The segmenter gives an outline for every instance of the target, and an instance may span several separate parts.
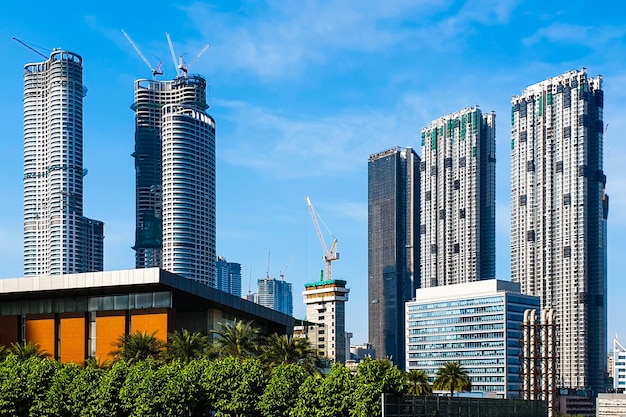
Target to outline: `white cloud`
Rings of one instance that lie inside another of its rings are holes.
[[[393,47],[400,46],[409,50],[417,50],[427,48],[439,48],[447,42],[464,34],[473,23],[487,25],[502,24],[508,21],[518,1],[483,0],[465,3],[459,10],[454,9],[455,2],[428,0],[419,2],[402,0],[381,2],[373,1],[331,1],[269,2],[266,8],[249,13],[223,13],[202,3],[195,3],[186,8],[188,15],[206,39],[212,43],[213,67],[221,67],[225,71],[240,70],[252,72],[262,78],[288,77],[301,74],[311,63],[317,66],[330,65],[344,58],[348,52],[375,54],[383,58]]]
[[[523,44],[527,46],[531,46],[545,41],[555,43],[562,43],[579,45],[597,49],[601,45],[605,44],[613,40],[623,38],[626,34],[626,26],[587,26],[564,23],[556,23],[539,29],[530,37],[523,39]]]
[[[260,174],[279,178],[334,177],[351,173],[361,168],[371,153],[377,152],[395,145],[406,146],[416,144],[419,129],[415,124],[415,116],[409,108],[396,112],[392,108],[387,111],[375,110],[347,111],[337,114],[319,117],[311,116],[307,117],[278,114],[268,109],[241,102],[220,102],[219,106],[227,112],[220,117],[231,122],[234,130],[227,139],[222,142],[223,155],[227,163],[246,167],[256,171]],[[249,158],[242,158],[241,155],[254,155]]]

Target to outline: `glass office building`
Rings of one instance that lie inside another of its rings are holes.
[[[396,147],[382,152],[370,155],[368,166],[368,334],[377,358],[390,358],[401,370],[405,363],[404,303],[410,301],[419,285],[419,234],[418,229],[420,212],[419,207],[419,170],[420,158],[410,146],[405,149]]]
[[[520,377],[520,328],[525,309],[540,309],[539,297],[521,294],[519,284],[495,279],[436,287],[418,289],[414,300],[406,303],[406,332],[407,336],[406,365],[407,370],[416,369],[424,370],[432,383],[439,368],[449,361],[459,362],[468,372],[472,383],[472,392],[479,392],[503,398],[514,398],[518,396]]]

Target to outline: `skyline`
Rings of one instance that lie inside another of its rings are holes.
[[[84,101],[85,121],[85,212],[105,223],[105,270],[124,269],[134,266],[134,170],[131,155],[134,143],[133,84],[137,78],[151,78],[150,72],[120,31],[124,28],[154,65],[162,60],[167,79],[175,76],[164,33],[169,32],[178,51],[195,55],[207,42],[212,45],[190,71],[206,76],[211,92],[209,113],[216,119],[217,177],[217,253],[242,265],[242,291],[245,295],[249,284],[266,275],[271,252],[270,276],[279,277],[295,253],[284,278],[294,286],[294,316],[302,319],[305,310],[300,294],[306,282],[315,281],[324,267],[322,251],[303,197],[308,194],[337,239],[341,259],[332,266],[335,277],[347,280],[351,298],[346,305],[346,330],[354,333],[353,344],[367,342],[367,329],[362,319],[367,307],[367,156],[397,146],[418,148],[421,129],[438,117],[477,103],[483,111],[496,111],[496,192],[497,278],[509,280],[510,132],[510,98],[536,82],[585,65],[590,75],[603,74],[605,97],[605,169],[611,205],[608,222],[608,339],[617,333],[626,338],[626,323],[619,322],[621,294],[626,293],[625,284],[619,282],[619,255],[626,243],[619,240],[626,232],[625,172],[619,167],[626,150],[618,137],[625,128],[626,93],[620,87],[626,80],[626,28],[620,20],[626,6],[619,4],[608,11],[573,2],[551,4],[489,1],[420,3],[307,2],[300,5],[217,2],[156,8],[148,3],[129,4],[113,1],[108,9],[72,2],[61,10],[37,2],[27,5],[9,4],[0,20],[0,51],[10,58],[0,70],[6,84],[0,111],[5,150],[2,154],[3,200],[0,204],[0,277],[22,277],[23,126],[22,89],[23,65],[41,58],[15,42],[13,36],[36,45],[59,46],[84,56],[84,78],[89,91]],[[49,23],[62,21],[62,28]]]

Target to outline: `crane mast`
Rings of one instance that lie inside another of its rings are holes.
[[[306,201],[323,250],[324,254],[323,258],[325,262],[325,280],[332,280],[332,262],[339,259],[339,254],[337,251],[337,239],[330,233],[334,240],[329,251],[326,244],[317,219],[318,216],[308,196],[305,196]]]

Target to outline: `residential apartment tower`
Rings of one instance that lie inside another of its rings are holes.
[[[134,246],[137,268],[159,267],[182,276],[216,286],[216,255],[215,232],[216,201],[215,158],[215,123],[212,117],[206,113],[208,106],[206,100],[206,80],[199,76],[189,76],[185,74],[167,81],[141,79],[135,82],[135,100],[132,107],[135,112],[135,149],[134,154],[136,173],[136,237]]]
[[[472,107],[438,118],[422,130],[420,175],[421,193],[420,203],[421,213],[420,237],[421,287],[425,288],[495,278],[495,112],[484,114],[476,107]]]
[[[542,307],[555,309],[558,328],[558,365],[560,387],[600,393],[605,386],[607,313],[606,224],[608,212],[608,198],[605,192],[606,178],[603,171],[603,96],[601,76],[591,79],[584,70],[568,72],[527,87],[521,95],[512,97],[511,132],[511,279],[520,283],[522,292],[541,297]]]
[[[103,270],[103,223],[83,217],[83,179],[86,172],[83,168],[83,100],[87,91],[83,83],[83,59],[77,53],[61,50],[54,50],[47,61],[27,64],[24,68],[24,275],[54,275],[98,271]]]

